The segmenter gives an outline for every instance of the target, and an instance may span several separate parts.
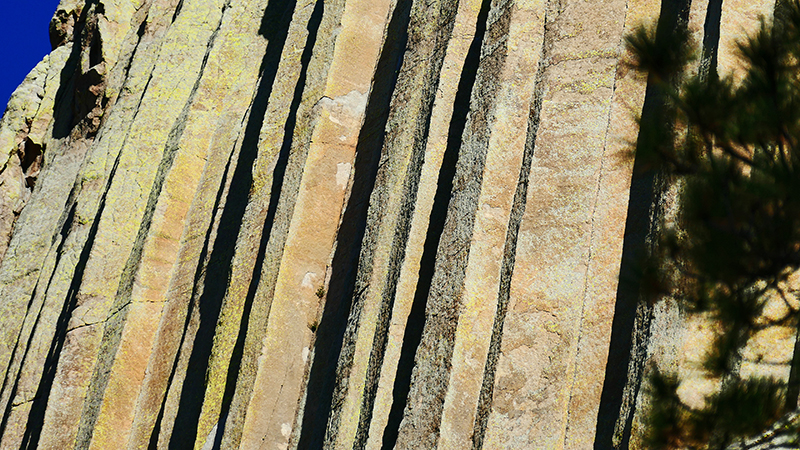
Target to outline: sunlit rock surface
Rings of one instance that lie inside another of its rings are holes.
[[[648,247],[655,216],[669,213],[671,194],[646,167],[637,171],[629,150],[638,137],[635,117],[648,109],[647,79],[628,68],[623,37],[639,24],[663,20],[670,26],[688,26],[696,40],[718,48],[716,64],[720,72],[736,71],[735,40],[773,14],[774,1],[581,0],[62,0],[50,26],[52,50],[12,95],[0,128],[0,448],[389,449],[587,449],[636,448],[647,362],[671,366],[690,378],[712,325],[698,318],[688,323],[669,299],[647,307],[629,282],[639,254]],[[770,362],[783,375],[794,337],[781,330],[767,330],[746,349],[752,360]],[[716,388],[699,374],[681,391],[688,402]]]

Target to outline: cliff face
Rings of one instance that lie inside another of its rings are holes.
[[[698,40],[718,50],[720,73],[736,66],[734,39],[772,13],[775,0],[603,0],[62,0],[50,26],[53,49],[14,94],[0,124],[0,431],[0,448],[265,448],[396,449],[527,448],[620,448],[630,440],[646,357],[691,341],[681,318],[667,306],[650,311],[623,281],[647,243],[650,217],[665,205],[653,174],[634,175],[629,150],[637,136],[634,116],[648,109],[647,80],[626,68],[623,36],[641,22],[687,23]]]

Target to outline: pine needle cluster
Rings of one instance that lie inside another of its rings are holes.
[[[675,29],[640,28],[627,37],[627,45],[634,57],[633,67],[648,74],[648,86],[661,100],[660,112],[641,121],[635,157],[679,186],[677,219],[660,225],[660,237],[646,273],[652,296],[673,295],[688,314],[702,314],[717,326],[716,336],[703,366],[709,378],[717,380],[720,389],[701,408],[688,406],[677,394],[681,381],[676,374],[654,370],[649,382],[650,403],[646,436],[648,448],[718,449],[759,444],[764,448],[796,448],[800,446],[778,446],[798,438],[797,413],[800,391],[800,352],[796,343],[788,379],[746,376],[741,371],[744,348],[756,334],[770,327],[787,327],[796,337],[800,313],[800,107],[800,1],[783,2],[773,24],[763,20],[758,31],[737,44],[743,68],[738,76],[708,70],[709,59],[701,58],[684,25]],[[776,447],[763,447],[767,435]],[[688,67],[700,67],[690,76]]]

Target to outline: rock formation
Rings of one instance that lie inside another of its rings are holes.
[[[635,171],[629,148],[638,135],[634,117],[650,108],[646,79],[627,67],[623,36],[639,24],[657,20],[691,29],[722,73],[736,67],[735,39],[758,25],[758,14],[771,17],[775,0],[105,0],[62,0],[49,27],[53,49],[14,93],[0,125],[0,449],[60,449],[219,448],[268,449],[542,449],[634,448],[642,372],[648,357],[682,359],[686,325],[669,306],[651,310],[624,281],[649,240],[651,218],[664,204],[657,179],[645,167]]]

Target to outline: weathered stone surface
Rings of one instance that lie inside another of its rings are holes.
[[[358,341],[364,348],[360,353],[362,358],[368,356],[370,366],[350,371],[351,381],[365,375],[364,390],[348,389],[345,407],[361,407],[357,410],[358,422],[350,418],[350,428],[357,426],[355,447],[380,448],[392,409],[392,388],[395,383],[406,327],[419,279],[425,234],[437,193],[436,180],[446,152],[455,146],[450,121],[464,121],[466,111],[456,111],[459,104],[456,96],[468,101],[470,77],[476,63],[482,36],[476,34],[477,21],[485,20],[486,2],[459,2],[454,18],[451,5],[442,3],[437,13],[452,21],[452,30],[447,26],[442,28],[435,40],[419,42],[403,59],[408,68],[402,72],[393,102],[386,144],[383,156],[388,162],[379,171],[372,200],[374,217],[368,225],[368,237],[376,227],[382,231],[373,238],[386,244],[367,245],[362,255],[370,255],[374,263],[359,266],[366,274],[358,284],[365,287],[363,309],[356,303],[352,314],[359,314]],[[416,9],[411,26],[423,30],[431,26],[430,19]],[[414,109],[430,116],[430,123],[420,120],[420,114],[407,115],[408,107],[415,104]],[[401,213],[413,203],[413,216]],[[437,92],[432,104],[429,90],[435,87]],[[438,71],[438,87],[431,81]],[[405,253],[403,261],[397,261],[395,255]],[[340,428],[339,435],[349,435]],[[427,143],[423,140],[427,131]]]
[[[686,380],[680,396],[698,404],[718,387],[697,366],[714,325],[700,317],[687,322],[671,298],[628,314],[618,280],[627,247],[650,231],[649,219],[629,216],[668,213],[675,190],[642,198],[628,151],[637,134],[634,118],[646,103],[646,79],[627,67],[623,36],[639,24],[658,20],[659,11],[675,11],[699,42],[719,27],[718,72],[738,70],[734,41],[772,15],[774,0],[725,2],[637,0],[134,0],[62,0],[50,25],[53,52],[37,65],[12,97],[0,126],[0,448],[360,448],[607,448],[636,447],[646,400],[640,388],[648,362],[676,368]],[[744,349],[742,371],[786,377],[795,339],[787,328],[773,327],[760,332]],[[691,70],[711,70],[710,56]],[[777,302],[767,314],[783,314]]]
[[[538,98],[534,92],[541,63],[545,26],[546,2],[520,2],[511,13],[510,24],[507,34],[507,54],[501,71],[492,74],[500,85],[494,123],[488,124],[489,137],[488,148],[472,238],[474,242],[471,248],[465,276],[462,311],[456,329],[450,382],[443,407],[438,448],[467,448],[471,444],[491,342],[494,318],[502,305],[503,279],[509,263],[507,254],[512,246],[506,243],[515,231],[512,215],[519,209],[518,186],[526,183],[512,175],[529,170],[532,152],[528,136],[519,131],[528,129],[531,110]],[[496,291],[499,301],[491,301]]]
[[[588,4],[568,1],[562,8],[548,7],[538,106],[535,115],[537,122],[527,199],[521,223],[502,344],[496,369],[493,408],[488,420],[485,444],[505,448],[583,448],[590,444],[602,381],[595,375],[605,368],[592,362],[605,359],[611,316],[607,313],[616,288],[616,271],[608,271],[608,264],[621,258],[621,228],[600,238],[620,223],[627,198],[616,193],[627,191],[625,172],[629,172],[613,143],[625,138],[625,129],[608,127],[615,98],[615,78],[624,26],[644,20],[635,3],[609,2],[602,15],[589,18]]]
[[[243,426],[241,447],[254,448],[262,442],[277,447],[289,445],[292,430],[299,426],[295,418],[302,391],[320,313],[320,300],[324,297],[332,251],[350,180],[358,131],[363,120],[370,83],[376,64],[389,7],[389,2],[347,1],[339,12],[335,8],[325,14],[339,15],[342,29],[336,38],[336,45],[327,73],[327,80],[311,115],[315,115],[303,170],[275,285],[253,393]]]

